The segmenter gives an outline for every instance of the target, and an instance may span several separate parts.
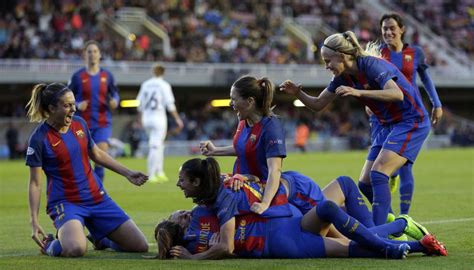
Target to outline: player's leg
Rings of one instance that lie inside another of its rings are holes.
[[[116,251],[137,252],[146,252],[148,249],[148,244],[145,237],[135,224],[117,204],[110,198],[90,208],[91,216],[85,223],[92,237],[95,249],[101,249],[110,248]]]
[[[112,135],[112,127],[106,127],[102,128],[98,128],[91,132],[92,137],[94,141],[101,150],[108,153],[109,145],[108,141],[109,139]],[[94,171],[101,181],[104,181],[105,169],[101,166],[95,163],[94,167]]]
[[[413,164],[408,161],[405,165],[400,168],[400,186],[399,190],[400,194],[400,214],[408,214],[411,205],[414,189],[414,179],[412,170]]]
[[[62,248],[61,256],[70,257],[78,257],[82,256],[86,253],[87,247],[87,241],[84,232],[84,228],[82,224],[79,220],[69,220],[59,229],[58,234],[58,239],[61,244]]]
[[[389,188],[389,176],[395,171],[399,169],[402,165],[406,163],[407,159],[390,150],[382,149],[374,163],[370,175],[374,197],[372,207],[373,216],[375,225],[380,225],[386,223],[391,204],[391,196]]]

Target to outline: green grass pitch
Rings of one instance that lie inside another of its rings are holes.
[[[392,261],[381,259],[301,259],[297,260],[273,259],[237,259],[217,261],[151,260],[142,259],[142,254],[120,253],[109,251],[94,251],[89,244],[88,252],[85,257],[76,259],[54,258],[40,255],[37,247],[31,239],[27,198],[28,170],[23,161],[0,161],[0,269],[203,269],[306,269],[311,268],[348,269],[384,269],[388,268],[411,269],[429,268],[444,269],[474,269],[474,148],[462,149],[423,150],[414,166],[415,182],[415,194],[410,215],[417,220],[426,224],[427,228],[447,245],[449,257],[427,257],[419,255],[411,255],[404,261]],[[165,161],[166,172],[171,181],[160,185],[148,183],[141,187],[135,187],[119,176],[110,171],[106,172],[106,188],[114,200],[131,216],[146,235],[151,246],[149,255],[156,253],[156,245],[153,239],[153,231],[155,224],[174,210],[192,208],[192,202],[184,198],[181,191],[175,186],[178,168],[188,157],[167,157]],[[290,153],[284,162],[284,170],[296,170],[310,176],[322,186],[339,175],[348,175],[357,180],[367,152],[342,152],[340,153],[312,153],[302,154]],[[45,214],[45,198],[43,194],[39,220],[46,232],[54,232],[51,220]],[[130,168],[145,171],[146,161],[142,159],[119,159]],[[219,158],[223,172],[231,171],[233,158]],[[393,204],[398,210],[398,199],[394,198]],[[43,179],[43,193],[45,188],[45,179]]]

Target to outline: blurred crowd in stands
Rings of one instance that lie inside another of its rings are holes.
[[[102,47],[103,57],[105,61],[122,60],[163,61],[180,62],[241,63],[302,64],[319,63],[320,58],[316,49],[314,58],[308,57],[304,48],[305,44],[284,30],[284,18],[300,19],[309,18],[317,18],[327,26],[330,31],[344,31],[352,29],[363,42],[380,39],[379,18],[374,16],[366,6],[354,0],[316,1],[292,0],[243,1],[237,0],[123,0],[119,1],[105,0],[64,0],[38,0],[34,1],[22,0],[5,0],[0,15],[0,58],[28,58],[80,60],[81,49],[85,41],[92,39],[99,41]],[[398,0],[399,8],[406,10],[422,22],[429,20],[434,32],[445,36],[458,47],[473,55],[473,21],[474,13],[472,1],[416,1]],[[131,40],[116,34],[105,26],[104,19],[115,19],[118,11],[124,7],[141,7],[168,32],[174,54],[170,56],[164,56],[161,44],[145,33]],[[443,65],[424,45],[429,65]],[[313,33],[314,44],[319,45],[327,35]],[[414,32],[407,40],[419,45],[418,33]]]

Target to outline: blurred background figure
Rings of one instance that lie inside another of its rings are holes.
[[[302,119],[300,119],[295,132],[295,147],[303,152],[306,152],[306,145],[310,135],[310,130],[306,120]]]
[[[9,159],[13,160],[19,158],[20,156],[18,138],[19,136],[18,131],[13,122],[10,122],[7,130],[5,134],[5,136],[7,143],[9,151]]]
[[[142,83],[137,98],[139,102],[138,110],[143,126],[147,133],[149,140],[149,149],[147,161],[148,170],[148,174],[150,178],[149,182],[155,183],[169,181],[164,171],[164,141],[166,137],[168,125],[166,111],[168,111],[174,119],[176,127],[171,133],[178,133],[183,129],[184,125],[176,109],[174,96],[172,92],[171,85],[163,79],[165,68],[159,64],[155,64],[152,69],[154,76]]]

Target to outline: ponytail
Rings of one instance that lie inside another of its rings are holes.
[[[221,184],[220,175],[220,167],[217,161],[213,157],[209,157],[205,159],[196,158],[186,161],[181,167],[181,171],[189,178],[191,182],[195,182],[199,178],[199,183],[197,195],[193,199],[194,202],[198,204],[210,204],[214,203],[217,197],[217,194]]]
[[[273,108],[271,104],[273,100],[274,84],[266,77],[257,80],[254,76],[245,75],[236,80],[233,85],[238,92],[241,97],[246,99],[250,97],[254,98],[256,102],[256,108],[261,112],[263,116],[274,116]]]
[[[365,50],[361,47],[357,38],[354,32],[350,31],[347,31],[343,33],[337,33],[330,36],[325,39],[323,46],[328,48],[336,52],[337,52],[353,56],[354,58],[366,56],[382,57],[377,43],[369,42],[367,49]]]
[[[163,220],[155,226],[155,239],[157,243],[158,252],[155,258],[163,259],[167,259],[171,258],[170,249],[174,246],[183,244],[184,232],[180,225],[176,223],[167,220]]]
[[[47,111],[47,108],[44,108],[44,106],[41,101],[41,97],[44,90],[46,89],[47,85],[43,83],[34,86],[31,97],[26,106],[27,107],[28,107],[27,115],[29,118],[31,123],[32,122],[41,122],[46,119],[49,115]]]

